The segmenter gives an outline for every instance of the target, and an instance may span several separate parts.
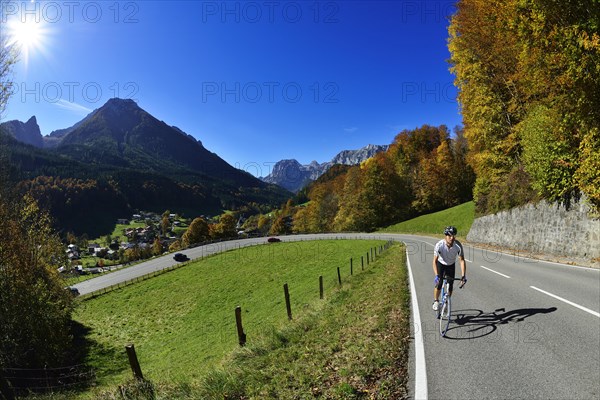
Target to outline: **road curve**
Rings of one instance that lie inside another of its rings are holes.
[[[440,338],[437,327],[437,321],[431,308],[433,283],[432,261],[435,238],[389,233],[310,234],[279,237],[284,241],[331,239],[377,239],[405,242],[414,287],[412,296],[419,307],[413,306],[413,328],[414,338],[410,360],[413,397],[427,399],[594,399],[600,396],[600,270],[578,267],[529,259],[525,257],[465,246],[469,281],[464,290],[455,290],[453,301],[453,321],[446,338]],[[166,268],[176,263],[170,254],[74,285],[82,295]],[[265,237],[228,241],[182,250],[191,260],[246,246],[266,243]]]

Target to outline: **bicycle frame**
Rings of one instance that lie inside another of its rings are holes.
[[[444,276],[442,286],[441,297],[441,301],[439,305],[437,313],[437,317],[440,322],[439,329],[441,337],[445,337],[448,330],[451,318],[451,296],[449,295],[450,281],[462,279],[452,278],[448,276]]]

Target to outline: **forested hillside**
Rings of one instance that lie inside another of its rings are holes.
[[[304,206],[294,207],[288,202],[275,218],[270,233],[345,231],[369,231],[422,214],[440,210],[472,200],[472,188],[475,177],[466,159],[467,145],[461,129],[457,127],[452,138],[446,126],[437,127],[425,125],[413,130],[406,130],[399,133],[387,151],[379,153],[356,167],[340,166],[333,168],[299,194],[296,203],[311,200]]]
[[[18,141],[29,134],[30,142],[44,143],[44,139],[34,117],[26,124],[16,121],[0,124],[0,152],[5,153],[8,160],[6,166],[11,169],[13,185],[23,193],[30,193],[44,209],[48,210],[54,221],[54,227],[64,235],[68,232],[95,237],[112,232],[116,219],[129,217],[135,210],[161,212],[167,209],[192,217],[202,215],[219,215],[224,209],[233,210],[261,206],[267,208],[275,206],[286,200],[291,193],[277,186],[265,183],[245,172],[232,167],[217,155],[209,151],[196,139],[152,116],[137,105],[134,101],[114,98],[72,127],[53,135],[52,145],[41,148]]]
[[[452,69],[458,89],[465,134],[470,146],[468,158],[477,175],[474,192],[477,213],[483,214],[509,208],[540,198],[567,203],[583,192],[597,208],[600,204],[600,3],[596,0],[462,0],[457,3],[457,12],[451,19],[449,45]]]

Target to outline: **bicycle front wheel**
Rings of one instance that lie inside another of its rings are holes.
[[[451,310],[451,298],[447,297],[441,305],[440,318],[439,320],[440,324],[440,332],[441,336],[445,336],[449,327],[450,322]]]

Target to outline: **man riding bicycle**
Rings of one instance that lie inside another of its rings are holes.
[[[455,274],[455,266],[456,258],[459,257],[462,274],[461,285],[467,282],[466,273],[466,263],[464,257],[464,250],[462,245],[455,237],[457,233],[457,229],[453,226],[447,226],[444,231],[445,238],[439,241],[434,247],[433,270],[435,275],[434,284],[434,295],[433,310],[437,311],[439,307],[439,297],[443,282],[444,275],[454,278]],[[453,288],[453,279],[449,283],[449,291],[448,295],[451,296]]]

